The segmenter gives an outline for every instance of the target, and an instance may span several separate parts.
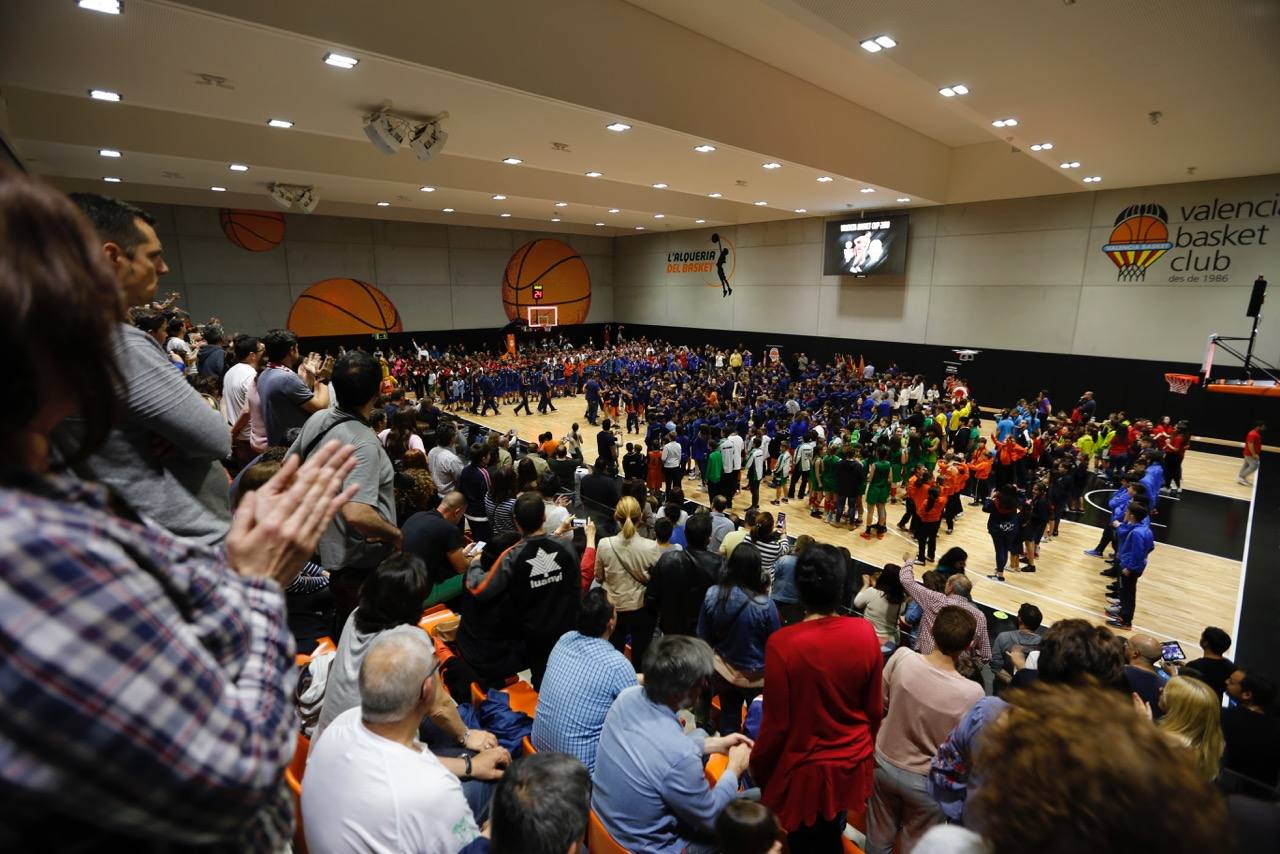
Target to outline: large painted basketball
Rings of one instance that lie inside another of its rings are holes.
[[[289,313],[287,327],[300,337],[307,337],[400,332],[404,331],[401,318],[392,301],[372,284],[349,278],[332,278],[315,283],[296,299]]]
[[[507,264],[502,283],[502,300],[508,319],[529,319],[529,308],[557,307],[557,324],[580,324],[586,321],[590,305],[591,286],[587,265],[575,249],[561,241],[547,238],[539,238],[526,243],[516,250]]]
[[[220,214],[220,223],[224,233],[232,243],[247,251],[260,252],[269,251],[277,246],[283,241],[285,233],[285,218],[281,212],[237,209],[221,209]]]

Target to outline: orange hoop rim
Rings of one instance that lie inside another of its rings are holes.
[[[1199,383],[1200,377],[1194,374],[1187,374],[1171,372],[1166,372],[1165,378],[1169,386],[1169,390],[1174,393],[1187,394],[1191,386]]]

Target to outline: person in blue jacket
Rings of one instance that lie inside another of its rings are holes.
[[[1116,490],[1108,501],[1108,509],[1110,513],[1110,517],[1108,525],[1104,527],[1099,543],[1093,550],[1085,550],[1084,554],[1094,557],[1104,557],[1104,551],[1107,545],[1116,542],[1115,528],[1123,519],[1127,505],[1136,498],[1145,504],[1149,499],[1144,486],[1132,475],[1125,475],[1128,482],[1124,488]],[[1113,576],[1117,573],[1106,573]]]
[[[1136,605],[1136,593],[1137,581],[1145,571],[1148,556],[1154,547],[1153,535],[1148,520],[1148,508],[1137,502],[1129,502],[1123,522],[1116,528],[1120,571],[1118,597],[1107,597],[1110,604],[1107,610],[1109,626],[1124,629],[1131,629]]]

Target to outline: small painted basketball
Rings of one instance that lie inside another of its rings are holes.
[[[589,313],[591,288],[587,264],[572,247],[559,240],[541,238],[530,241],[516,250],[507,264],[502,283],[502,300],[508,319],[528,319],[528,308],[557,307],[557,323],[563,325],[584,323]]]
[[[230,241],[245,250],[256,252],[270,251],[283,241],[285,233],[285,218],[281,212],[235,209],[223,209],[220,213],[220,222],[224,233]]]
[[[315,283],[296,299],[289,313],[287,327],[300,337],[308,337],[399,332],[403,331],[402,321],[397,309],[388,297],[371,284],[350,278],[332,278]]]
[[[1166,224],[1158,218],[1151,216],[1141,215],[1128,218],[1116,225],[1111,234],[1110,243],[1141,243],[1155,241],[1162,241],[1168,239],[1168,229]]]

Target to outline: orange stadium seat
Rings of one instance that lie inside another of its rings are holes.
[[[587,834],[587,846],[591,854],[632,854],[629,850],[617,843],[609,833],[593,809],[589,814],[589,820]]]
[[[537,705],[538,695],[530,684],[522,680],[517,679],[508,683],[500,690],[508,695],[508,701],[511,708],[516,711],[522,712],[530,717],[534,717]],[[485,700],[486,695],[477,682],[471,684],[471,698],[473,705],[477,706]]]
[[[293,758],[285,770],[285,779],[291,794],[294,808],[295,830],[293,851],[297,854],[308,854],[308,850],[305,840],[303,828],[301,805],[301,786],[309,751],[310,743],[308,737],[300,732],[297,737],[297,741]]]

